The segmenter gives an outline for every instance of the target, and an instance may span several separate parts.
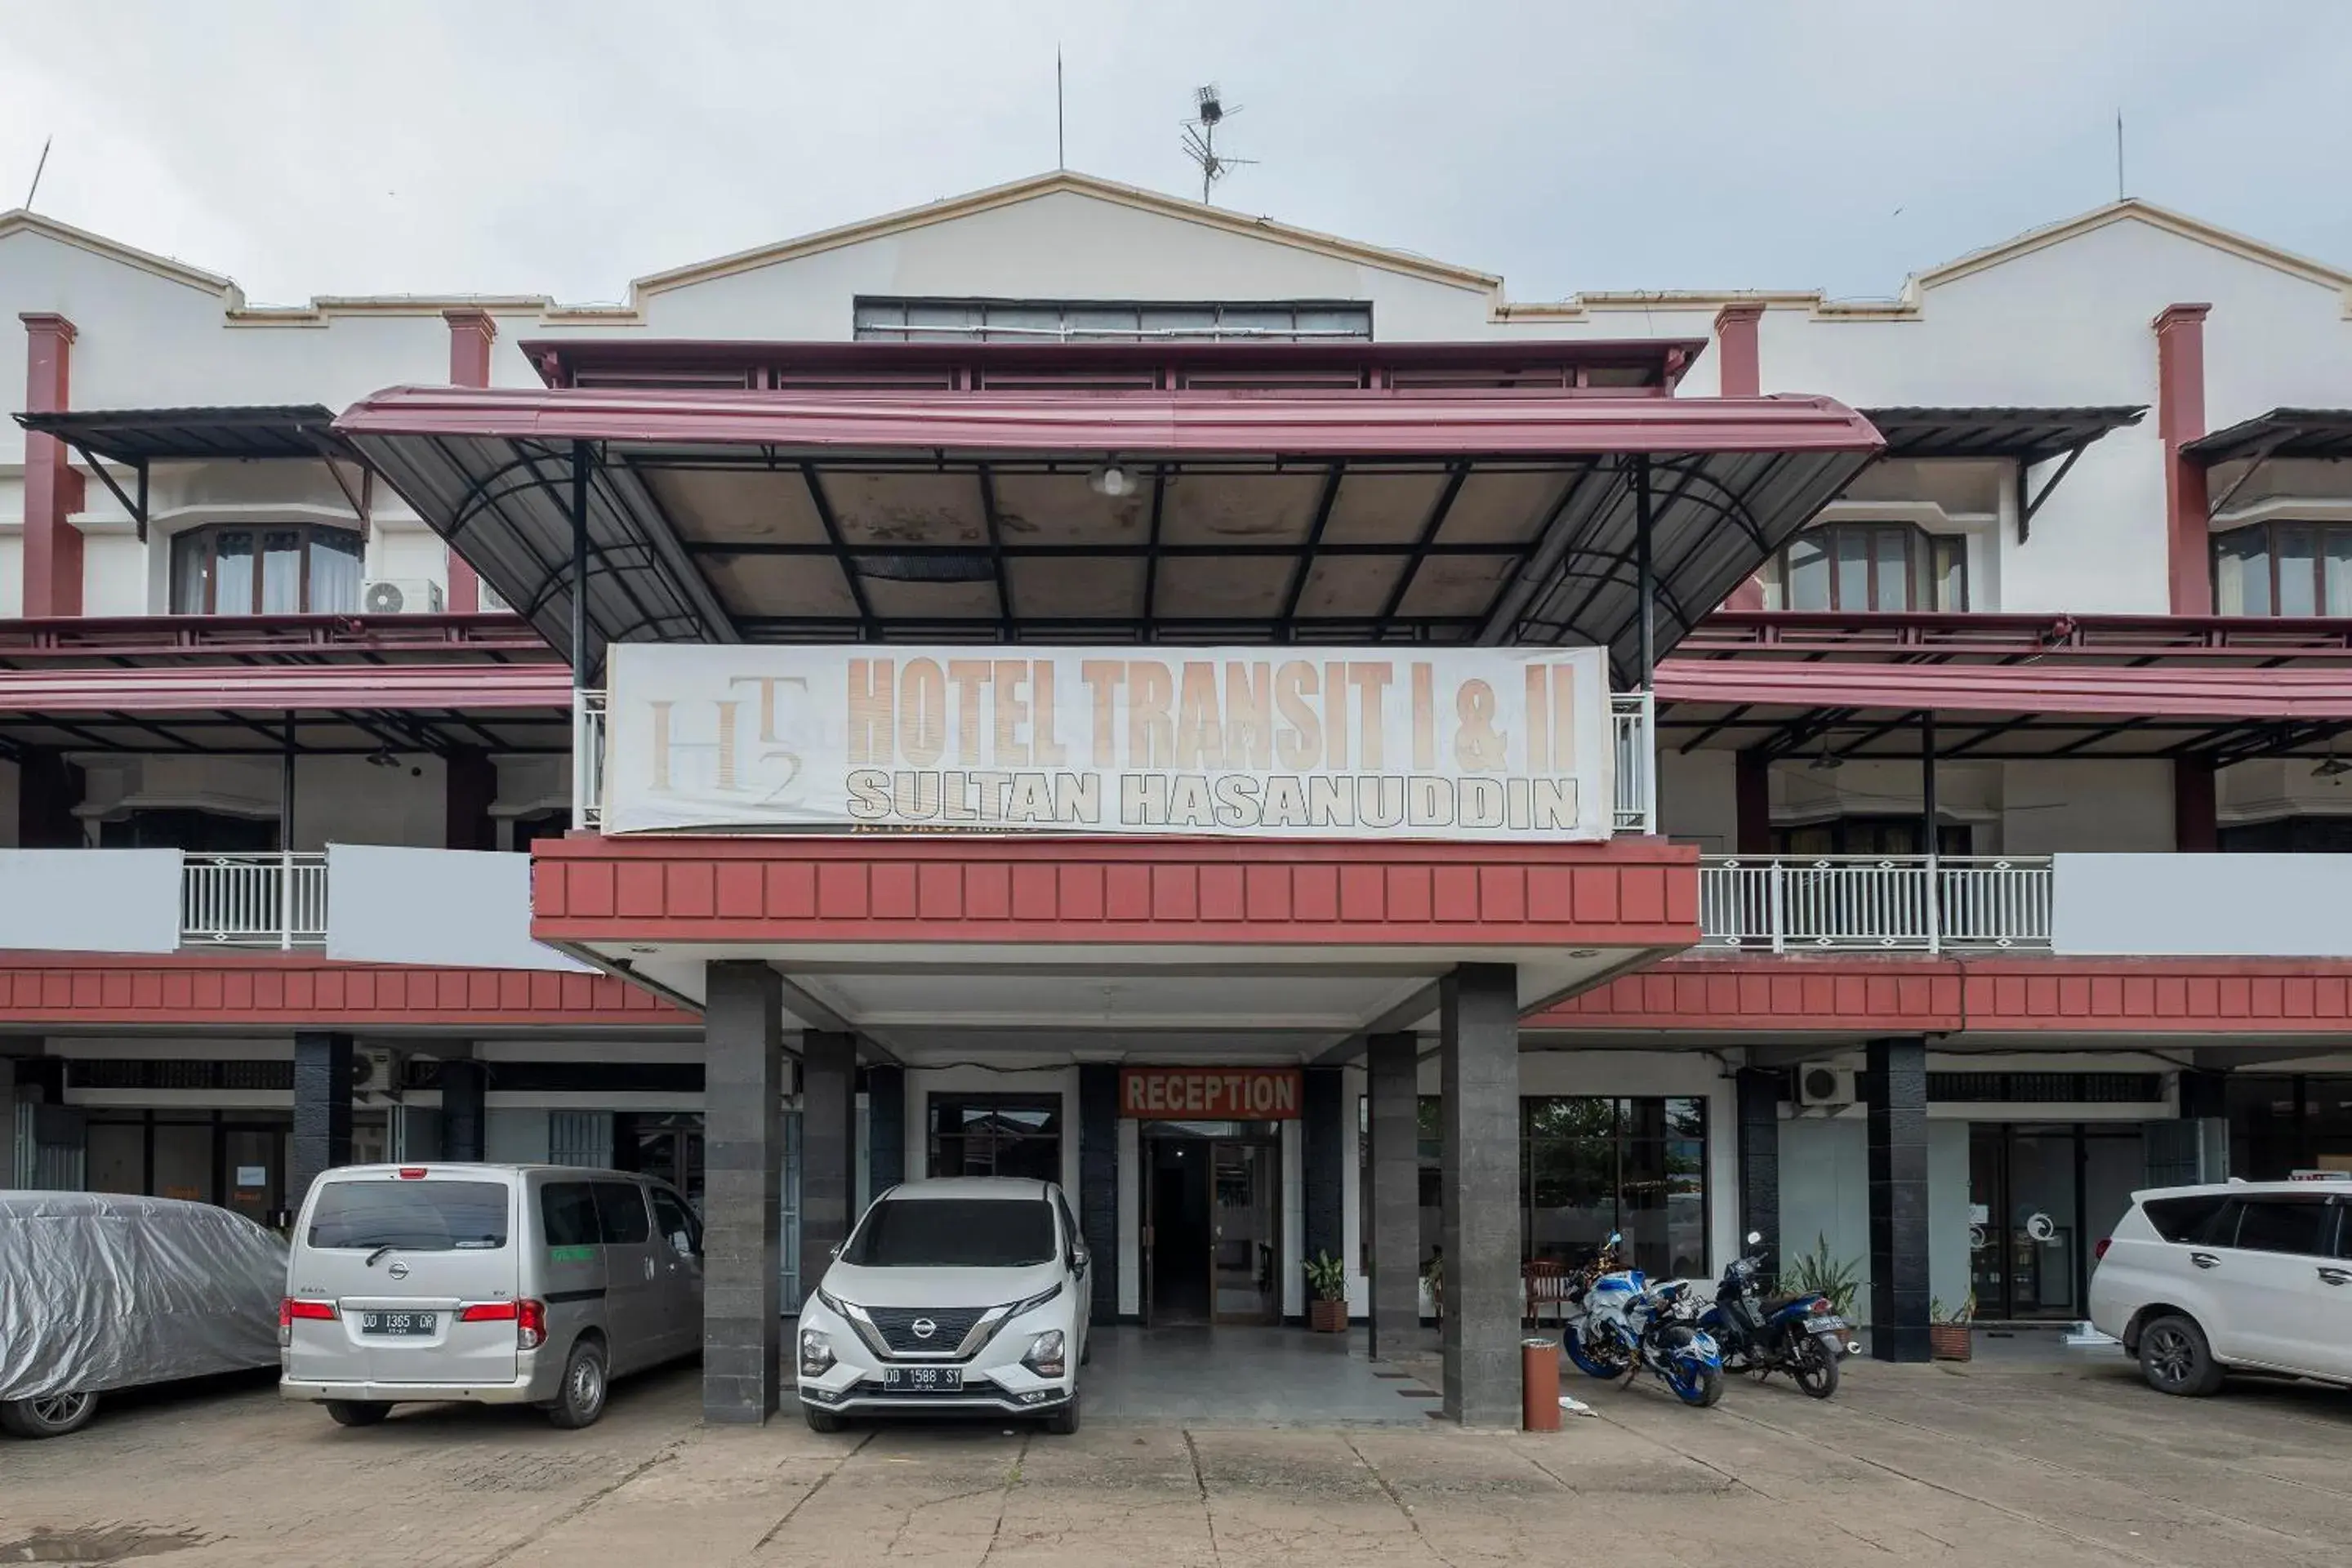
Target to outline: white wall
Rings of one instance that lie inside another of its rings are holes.
[[[1833,1258],[1853,1263],[1865,1289],[1855,1308],[1867,1320],[1871,1269],[1868,1212],[1867,1126],[1861,1115],[1850,1113],[1828,1119],[1814,1113],[1784,1117],[1780,1129],[1780,1237],[1766,1242],[1777,1249],[1777,1266],[1812,1251],[1824,1237]],[[1969,1292],[1969,1126],[1960,1120],[1930,1120],[1928,1130],[1930,1292],[1948,1309],[1957,1307]]]

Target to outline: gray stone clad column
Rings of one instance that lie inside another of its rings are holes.
[[[870,1198],[877,1198],[905,1181],[907,1095],[905,1068],[882,1063],[865,1069],[867,1107],[867,1189]]]
[[[485,1106],[487,1081],[487,1067],[477,1059],[443,1059],[438,1077],[441,1094],[441,1137],[445,1159],[478,1163],[485,1158],[486,1138]]]
[[[1442,1232],[1444,1239],[1443,1412],[1467,1427],[1515,1427],[1519,1424],[1522,1299],[1518,1176],[1520,1125],[1517,968],[1507,964],[1463,964],[1441,986]]]
[[[1418,1128],[1418,1036],[1404,1033],[1376,1035],[1369,1039],[1366,1058],[1369,1135],[1369,1237],[1371,1300],[1371,1353],[1387,1359],[1410,1354],[1420,1343],[1418,1293],[1420,1261]]]
[[[352,1163],[353,1039],[349,1034],[299,1031],[295,1037],[294,1115],[284,1201],[289,1212],[298,1214],[311,1184],[323,1171]]]
[[[1867,1043],[1867,1166],[1872,1292],[1872,1352],[1875,1360],[1924,1363],[1931,1358],[1927,1331],[1930,1300],[1926,1045],[1923,1039],[1876,1039]]]
[[[1078,1068],[1078,1128],[1081,1179],[1080,1191],[1071,1195],[1089,1257],[1090,1323],[1115,1323],[1118,1318],[1119,1270],[1118,1152],[1119,1067],[1109,1063],[1081,1063]]]
[[[832,1252],[845,1241],[855,1218],[855,1189],[856,1049],[855,1035],[810,1030],[803,1035],[802,1081],[801,1202],[802,1231],[800,1285],[804,1292],[814,1289],[830,1264]]]
[[[1345,1262],[1345,1171],[1352,1142],[1342,1070],[1336,1068],[1307,1068],[1303,1074],[1302,1117],[1302,1262],[1310,1262],[1324,1252]],[[1312,1293],[1301,1278],[1302,1300],[1312,1300]]]
[[[705,1275],[703,1408],[707,1423],[759,1425],[777,1410],[787,1372],[781,1364],[781,1213],[782,988],[778,975],[765,962],[728,962],[708,964],[705,1015]]]

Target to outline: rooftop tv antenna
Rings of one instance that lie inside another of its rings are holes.
[[[32,180],[23,205],[25,210],[31,211],[54,137],[46,138]]]
[[[1212,83],[1195,89],[1196,117],[1183,122],[1183,153],[1202,170],[1203,204],[1209,204],[1214,184],[1237,166],[1255,164],[1257,160],[1225,156],[1215,150],[1214,139],[1218,128],[1228,116],[1241,112],[1241,105],[1224,106],[1218,87]]]

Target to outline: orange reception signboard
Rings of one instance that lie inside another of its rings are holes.
[[[1119,1105],[1122,1117],[1185,1120],[1289,1120],[1300,1117],[1301,1071],[1296,1068],[1267,1068],[1146,1067],[1121,1068]]]

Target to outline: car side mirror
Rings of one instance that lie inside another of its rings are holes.
[[[1071,1259],[1073,1269],[1080,1273],[1086,1271],[1090,1267],[1090,1255],[1087,1248],[1082,1247],[1072,1249]]]
[[[840,1258],[843,1248],[841,1245],[837,1244],[828,1248],[828,1259],[836,1260]]]

